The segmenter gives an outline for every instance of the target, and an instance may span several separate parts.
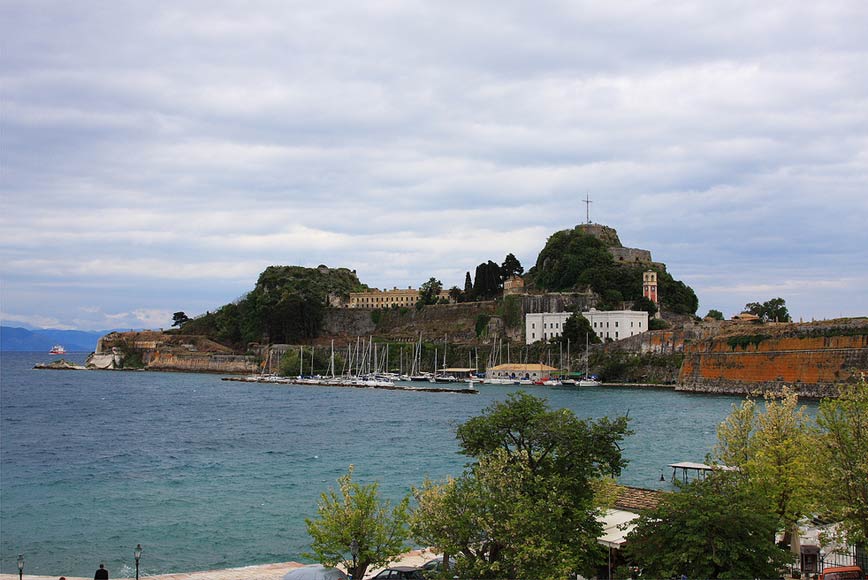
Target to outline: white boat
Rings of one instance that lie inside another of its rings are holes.
[[[49,354],[66,354],[66,352],[65,348],[61,345],[54,345],[49,352]]]

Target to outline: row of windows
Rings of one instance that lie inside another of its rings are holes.
[[[561,335],[558,333],[554,333],[549,334],[544,332],[542,336],[542,340],[547,340],[550,338],[554,338]],[[606,332],[601,331],[597,333],[600,338],[612,338],[607,330]],[[614,339],[620,339],[619,331],[614,331]],[[536,339],[535,333],[531,333],[531,339],[534,340]],[[635,335],[634,331],[629,333],[631,337]]]
[[[599,328],[603,327],[603,322],[594,322],[593,325],[594,328],[597,328],[599,323]],[[619,327],[619,321],[614,321],[614,327],[617,328]],[[635,327],[634,324],[635,321],[630,321],[630,327],[633,328]],[[608,320],[605,324],[605,327],[608,328],[611,326]],[[638,321],[638,327],[641,328],[642,326],[642,321]]]

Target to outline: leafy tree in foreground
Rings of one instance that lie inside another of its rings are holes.
[[[756,403],[748,399],[721,424],[718,433],[717,458],[725,464],[739,468],[739,473],[756,496],[766,501],[767,509],[778,516],[778,527],[788,533],[792,531],[799,519],[809,511],[814,492],[816,467],[815,438],[804,407],[799,407],[796,393],[785,389],[779,396],[766,395],[764,412],[756,413]]]
[[[822,399],[816,421],[821,430],[819,437],[821,456],[817,463],[820,467],[821,475],[820,483],[822,506],[840,521],[849,541],[857,546],[857,551],[863,558],[868,540],[868,383],[863,375],[857,384],[839,385],[839,397],[835,399]]]
[[[409,498],[405,498],[392,508],[391,502],[380,500],[378,492],[378,484],[361,485],[352,481],[353,468],[351,464],[347,474],[338,479],[339,490],[332,489],[322,494],[318,506],[316,519],[305,518],[308,533],[312,539],[311,547],[314,553],[305,556],[315,558],[325,565],[334,566],[340,564],[356,578],[363,578],[368,568],[385,566],[409,548],[405,544],[408,534],[408,510]],[[351,547],[355,540],[358,547],[358,554],[354,564]]]
[[[698,479],[682,487],[679,492],[667,494],[657,508],[643,513],[637,521],[636,527],[627,537],[625,553],[628,559],[643,569],[643,576],[660,579],[685,575],[690,578],[777,578],[781,567],[790,557],[788,553],[774,544],[774,535],[777,525],[777,518],[740,478],[728,472],[716,472],[704,479]]]
[[[596,541],[603,529],[596,519],[594,481],[618,472],[626,464],[618,444],[628,433],[626,416],[614,420],[582,421],[566,409],[550,410],[544,400],[519,392],[488,407],[482,415],[469,420],[458,428],[457,435],[463,453],[477,460],[459,477],[438,485],[428,482],[415,491],[419,504],[412,521],[414,538],[450,554],[462,554],[456,563],[460,575],[476,578],[509,578],[560,579],[577,570],[586,570],[602,560],[603,553]]]

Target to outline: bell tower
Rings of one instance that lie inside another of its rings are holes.
[[[650,300],[659,307],[658,294],[657,273],[651,269],[643,273],[643,296]]]

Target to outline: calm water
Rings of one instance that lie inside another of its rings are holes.
[[[132,548],[139,542],[146,548],[141,567],[145,574],[208,569],[302,559],[309,542],[303,519],[314,515],[318,496],[354,463],[358,481],[380,481],[383,494],[396,499],[427,476],[436,479],[460,473],[466,458],[457,454],[454,427],[515,388],[483,385],[479,396],[226,382],[210,375],[133,372],[36,371],[32,364],[52,358],[42,353],[3,353],[0,388],[0,572],[15,572],[17,553],[25,554],[27,574],[88,576],[104,560],[114,577],[132,574]],[[714,445],[716,428],[737,398],[681,394],[667,390],[532,388],[553,406],[570,408],[581,418],[629,413],[635,433],[623,447],[630,462],[620,482],[656,488],[667,463],[685,460],[701,461]],[[83,361],[84,354],[66,357]]]

